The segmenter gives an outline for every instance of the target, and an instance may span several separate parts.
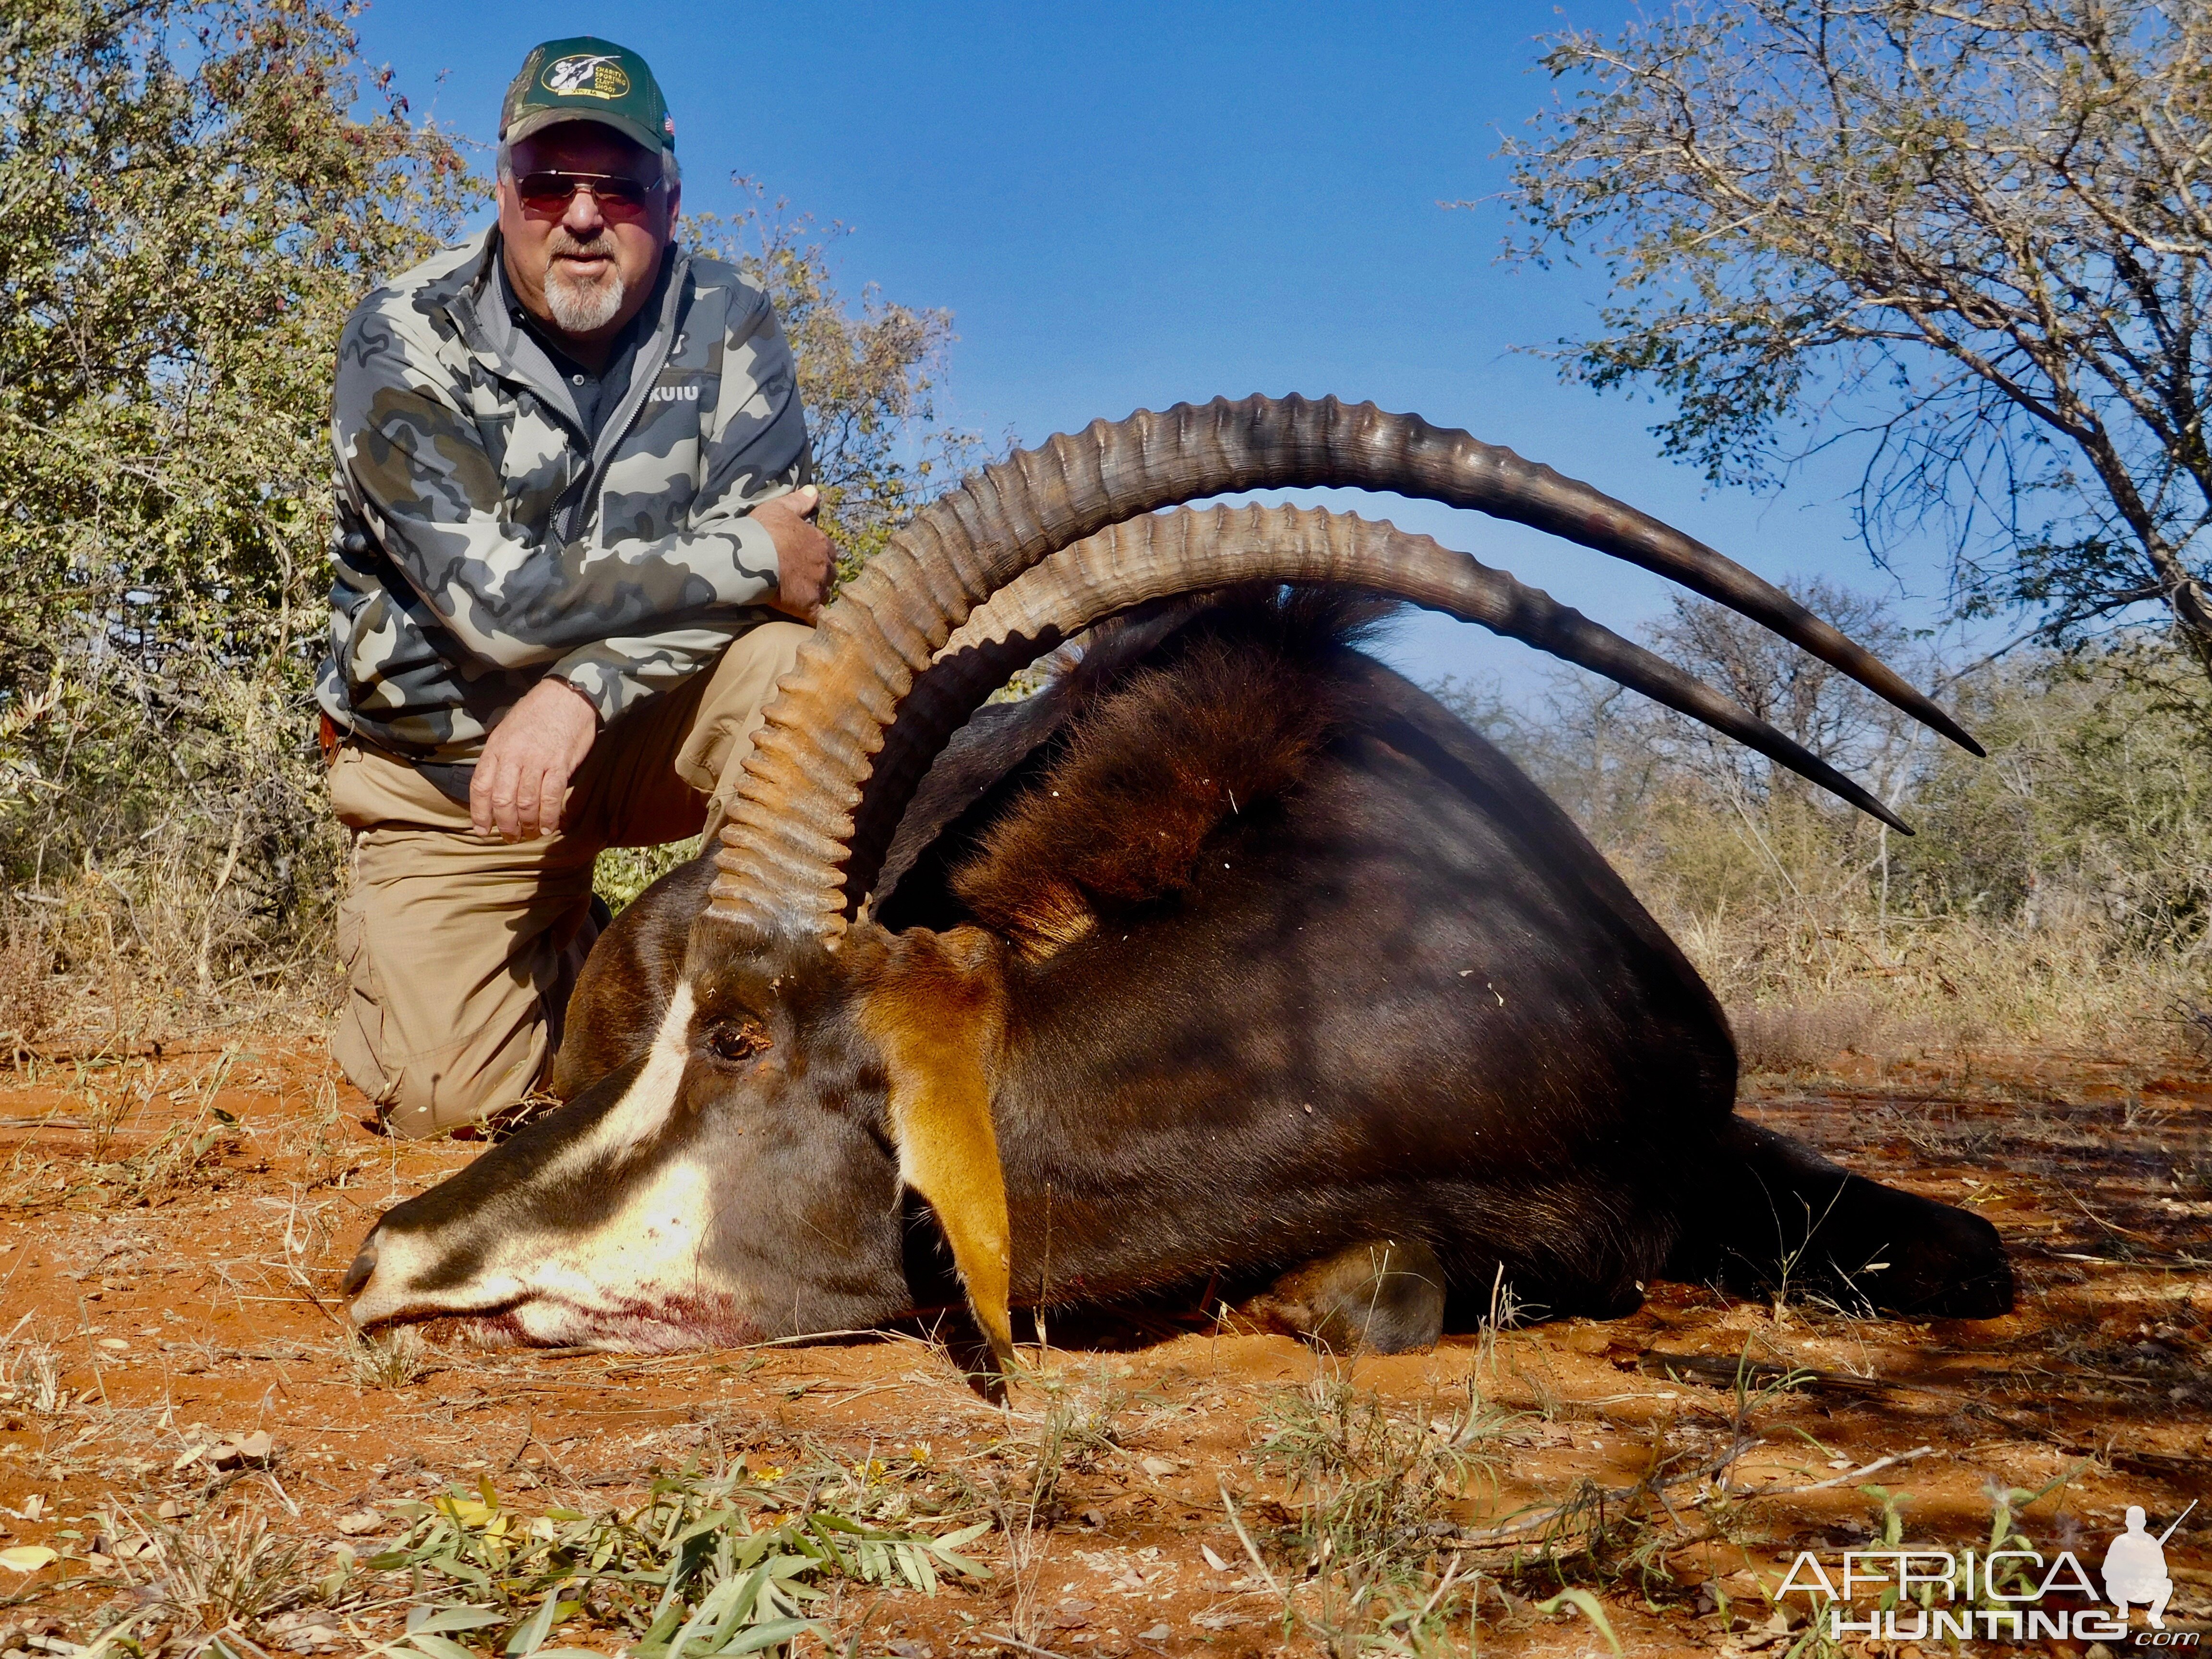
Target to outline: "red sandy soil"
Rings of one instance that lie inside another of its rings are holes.
[[[2145,1505],[2155,1530],[2212,1486],[2212,1079],[2196,1062],[2047,1052],[1839,1061],[1833,1074],[1748,1083],[1743,1109],[1878,1178],[1981,1210],[2006,1236],[2022,1286],[2019,1312],[1982,1323],[1871,1322],[1661,1285],[1635,1316],[1451,1337],[1431,1353],[1336,1363],[1290,1340],[1155,1319],[1152,1340],[1085,1350],[1060,1330],[1007,1412],[977,1399],[936,1349],[913,1339],[652,1358],[432,1350],[425,1373],[401,1388],[364,1386],[349,1364],[334,1291],[356,1243],[380,1212],[465,1163],[481,1146],[399,1144],[375,1135],[313,1042],[269,1037],[122,1059],[47,1057],[0,1074],[0,1360],[15,1389],[0,1419],[0,1547],[49,1544],[63,1559],[27,1574],[0,1571],[0,1650],[66,1650],[134,1582],[130,1565],[98,1552],[101,1514],[167,1505],[180,1527],[258,1515],[322,1553],[340,1540],[339,1518],[488,1477],[515,1511],[635,1502],[649,1469],[745,1455],[756,1467],[926,1449],[930,1465],[981,1486],[1037,1438],[1052,1394],[1110,1420],[1115,1445],[1071,1463],[1023,1559],[996,1533],[974,1547],[994,1577],[936,1595],[851,1590],[833,1607],[838,1650],[943,1659],[1018,1622],[1036,1648],[1063,1655],[1312,1652],[1320,1641],[1255,1571],[1222,1501],[1224,1486],[1277,1574],[1297,1576],[1281,1544],[1303,1499],[1264,1446],[1288,1419],[1290,1392],[1345,1376],[1414,1434],[1480,1398],[1507,1415],[1484,1448],[1492,1472],[1445,1504],[1431,1571],[1458,1553],[1480,1624],[1452,1627],[1453,1650],[1602,1653],[1598,1632],[1570,1608],[1543,1615],[1534,1601],[1561,1582],[1530,1565],[1541,1516],[1588,1482],[1618,1493],[1669,1455],[1692,1470],[1731,1439],[1740,1360],[1819,1374],[1751,1402],[1752,1448],[1711,1484],[1679,1483],[1647,1512],[1642,1571],[1614,1558],[1569,1564],[1568,1580],[1594,1586],[1630,1653],[1788,1651],[1794,1641],[1766,1599],[1799,1548],[1834,1554],[1881,1524],[1875,1485],[1899,1496],[1908,1540],[1963,1548],[1987,1538],[1993,1492],[2065,1481],[2019,1523],[2043,1548],[2076,1547],[2094,1571],[2127,1504]],[[2167,1544],[2178,1589],[2168,1625],[2201,1629],[2212,1600],[2211,1503]],[[36,1345],[58,1358],[68,1400],[41,1413],[25,1392]],[[189,1451],[261,1430],[270,1455],[220,1469]],[[1519,1515],[1522,1558],[1462,1544]],[[358,1650],[398,1631],[396,1612],[319,1650]],[[573,1626],[556,1639],[613,1654],[620,1633]]]

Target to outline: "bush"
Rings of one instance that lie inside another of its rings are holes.
[[[1684,720],[1585,675],[1562,670],[1535,710],[1516,710],[1460,684],[1442,690],[1570,810],[1728,1005],[1747,1069],[1818,1066],[1847,1048],[2027,1040],[2069,1043],[2143,1036],[2179,1044],[2172,1011],[2203,1006],[2212,891],[2212,722],[2191,665],[2152,646],[2130,641],[2069,658],[2039,653],[1981,667],[1943,686],[1946,696],[1990,751],[1980,761],[1914,728],[1849,682],[1784,650],[1755,657],[1730,644],[1750,626],[1704,602],[1686,600],[1650,635],[1654,647],[1759,711],[1815,753],[1855,773],[1895,805],[1919,833],[1903,837]],[[1879,608],[1830,590],[1799,595],[1864,637],[1911,649]],[[1945,681],[1924,659],[1909,666],[1924,684]],[[1794,687],[1760,682],[1759,673],[1796,676]]]
[[[386,77],[359,64],[347,0],[0,0],[0,189],[13,207],[0,327],[0,861],[9,890],[0,913],[0,1042],[21,1046],[63,1024],[116,1042],[234,1018],[319,1017],[334,989],[331,928],[347,850],[322,799],[310,690],[325,637],[331,507],[327,415],[335,344],[343,320],[368,287],[446,242],[487,189],[443,133],[415,122]],[[950,319],[868,299],[858,315],[840,301],[822,244],[756,209],[736,227],[736,256],[763,276],[786,311],[818,448],[827,522],[854,558],[873,550],[965,445],[935,428],[927,398]],[[723,235],[711,222],[687,228],[694,242]]]

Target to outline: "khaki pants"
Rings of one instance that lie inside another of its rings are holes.
[[[477,835],[465,805],[452,801],[409,764],[349,741],[338,750],[328,775],[334,811],[353,834],[352,883],[338,914],[338,943],[349,986],[331,1041],[333,1057],[401,1135],[421,1136],[455,1127],[519,1100],[544,1076],[557,1045],[568,996],[599,929],[592,914],[593,864],[603,848],[677,842],[720,819],[770,693],[811,632],[796,623],[766,622],[738,638],[709,672],[625,714],[602,733],[570,785],[558,833],[518,843]]]

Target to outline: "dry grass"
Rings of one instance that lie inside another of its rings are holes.
[[[1334,1656],[1383,1649],[1417,1652],[1449,1639],[1451,1624],[1471,1619],[1480,1582],[1449,1549],[1454,1540],[1492,1519],[1504,1435],[1514,1415],[1487,1404],[1470,1376],[1458,1398],[1414,1402],[1411,1410],[1358,1386],[1340,1370],[1323,1364],[1305,1386],[1279,1394],[1259,1442],[1259,1466],[1286,1481],[1284,1506],[1295,1518],[1274,1529],[1272,1567],[1254,1550],[1253,1565],[1290,1589],[1283,1595],[1282,1622]]]
[[[2193,689],[2166,664],[2117,654],[2085,673],[2048,661],[1990,673],[1953,689],[1969,724],[1991,743],[1987,763],[1888,734],[1864,755],[1838,755],[1885,783],[1923,832],[1911,840],[1763,774],[1620,697],[1565,697],[1539,718],[1446,691],[1578,818],[1729,1007],[1750,1070],[1815,1069],[1854,1049],[1892,1054],[1960,1051],[1989,1043],[2212,1045],[2212,750]],[[223,684],[224,748],[185,757],[193,784],[156,789],[143,781],[153,755],[86,775],[82,791],[0,811],[0,854],[19,876],[0,903],[0,1053],[146,1054],[155,1045],[249,1024],[274,1032],[317,1028],[336,1000],[331,922],[345,870],[344,836],[326,815],[318,769],[287,724],[250,708],[246,688]],[[696,850],[696,842],[603,854],[596,885],[617,909]]]
[[[1832,901],[1812,915],[1796,900],[1766,908],[1694,907],[1678,885],[1624,859],[1630,878],[1726,1006],[1747,1071],[1817,1070],[1852,1052],[1884,1055],[1956,1054],[1996,1043],[2070,1048],[2147,1046],[2161,1054],[2185,1051],[2195,1029],[2187,1012],[2204,994],[2207,964],[2199,951],[2147,948],[2106,920],[2086,912],[1999,921],[1954,915],[1885,921],[1848,902]]]
[[[421,1378],[429,1365],[429,1357],[418,1334],[409,1327],[386,1334],[365,1337],[349,1328],[339,1334],[338,1340],[349,1377],[357,1388],[367,1389],[402,1389]]]
[[[1493,1318],[1425,1355],[1322,1361],[1283,1338],[1201,1331],[1115,1352],[1054,1348],[1003,1411],[982,1405],[922,1341],[645,1357],[356,1346],[329,1322],[332,1290],[366,1219],[459,1164],[466,1150],[375,1141],[333,1110],[311,1042],[17,1070],[10,1111],[55,1115],[27,1146],[0,1355],[0,1502],[6,1546],[53,1548],[0,1625],[81,1644],[112,1631],[118,1656],[390,1652],[396,1656],[662,1648],[687,1625],[726,1648],[811,1626],[836,1652],[980,1659],[1018,1641],[1069,1659],[1240,1651],[1586,1656],[1613,1633],[1634,1653],[1787,1652],[1806,1632],[1769,1594],[1790,1552],[1882,1534],[1897,1510],[1909,1538],[1965,1544],[1989,1530],[1990,1483],[2033,1494],[2106,1447],[2109,1460],[2033,1504],[2033,1535],[2108,1537],[2128,1502],[2172,1517],[2202,1484],[2212,1304],[2201,1257],[2206,1103],[2189,1075],[2118,1060],[1853,1062],[1823,1085],[1753,1083],[1747,1110],[1872,1172],[1978,1206],[2004,1231],[2023,1277],[2021,1314],[1973,1330],[1856,1321],[1805,1299],[1745,1302],[1673,1284],[1626,1320],[1518,1325],[1501,1281]],[[82,1172],[194,1123],[213,1084],[240,1133],[156,1206]],[[789,1594],[744,1601],[750,1572],[772,1561]],[[1848,1474],[1924,1445],[1906,1476]],[[2203,1540],[2185,1527],[2173,1559],[2197,1571]],[[989,1569],[967,1575],[931,1547]]]

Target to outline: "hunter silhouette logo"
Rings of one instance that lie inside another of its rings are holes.
[[[2126,1530],[2112,1540],[2103,1562],[2102,1573],[2107,1599],[2114,1604],[2119,1620],[2127,1620],[2131,1604],[2143,1605],[2149,1625],[2157,1631],[2165,1629],[2163,1613],[2173,1589],[2163,1553],[2163,1546],[2196,1504],[2194,1501],[2155,1539],[2148,1534],[2146,1511],[2140,1506],[2130,1506],[2125,1512]]]
[[[1895,1545],[1844,1552],[1837,1573],[1811,1552],[1800,1552],[1775,1594],[1778,1600],[1795,1593],[1814,1598],[1830,1641],[1856,1636],[1891,1642],[2001,1640],[2016,1644],[2049,1639],[2110,1643],[2130,1639],[2130,1609],[2142,1607],[2149,1627],[2132,1633],[2136,1648],[2198,1647],[2198,1632],[2166,1630],[2163,1615],[2173,1589],[2163,1547],[2196,1506],[2194,1501],[2159,1534],[2149,1534],[2145,1509],[2131,1505],[2125,1512],[2126,1529],[2112,1540],[2101,1565],[2105,1606],[2069,1607],[2046,1600],[2055,1595],[2097,1603],[2100,1598],[2085,1566],[2069,1550],[2048,1557],[2033,1547],[1962,1551]],[[1870,1596],[1881,1604],[1865,1613],[1857,1609]]]
[[[541,76],[541,83],[547,90],[557,94],[592,96],[608,100],[620,99],[630,91],[630,79],[612,54],[604,55],[575,55],[562,58],[549,66]]]

